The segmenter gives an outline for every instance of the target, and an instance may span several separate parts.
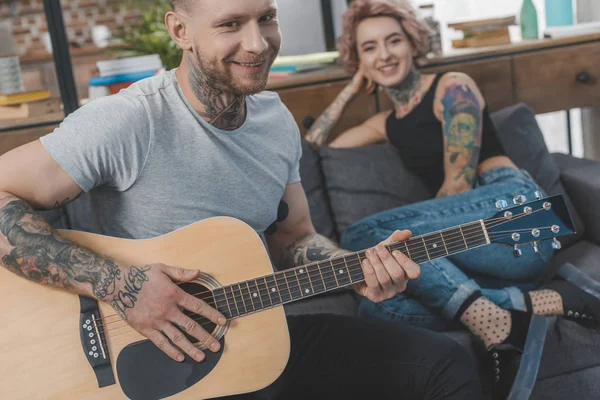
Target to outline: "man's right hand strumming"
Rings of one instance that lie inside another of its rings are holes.
[[[217,325],[225,325],[226,321],[224,316],[205,302],[189,294],[179,287],[175,282],[188,282],[197,278],[200,271],[172,267],[162,264],[151,264],[151,265],[122,268],[117,284],[117,289],[112,297],[105,299],[131,327],[148,338],[159,348],[175,361],[183,361],[184,356],[181,350],[200,363],[205,357],[204,353],[188,340],[184,334],[191,335],[213,352],[220,351],[220,343],[196,321],[183,313],[183,308],[206,318]]]

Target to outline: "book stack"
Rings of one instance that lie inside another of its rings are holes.
[[[339,56],[339,52],[323,52],[304,55],[292,56],[281,56],[276,59],[270,70],[269,79],[283,79],[293,74],[317,70],[327,66],[335,62]]]
[[[455,48],[473,48],[500,45],[510,44],[511,40],[509,32],[509,26],[513,25],[517,25],[515,16],[509,17],[474,21],[448,24],[449,27],[456,30],[463,31],[464,35],[464,39],[453,40],[451,45]]]
[[[89,79],[90,93],[90,100],[100,97],[118,93],[122,89],[126,88],[136,81],[150,77],[156,74],[163,67],[159,54],[148,55],[111,60],[99,61],[96,65],[100,75]]]
[[[39,90],[37,91],[21,92],[4,95],[0,95],[0,120],[16,120],[42,116],[50,114],[61,112],[61,101],[57,98],[51,98],[49,90]]]

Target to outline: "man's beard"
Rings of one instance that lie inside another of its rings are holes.
[[[238,82],[235,78],[232,69],[232,64],[227,59],[221,62],[215,58],[211,59],[202,53],[199,48],[196,47],[195,56],[193,60],[203,76],[204,80],[203,84],[223,92],[229,93],[235,96],[246,96],[255,94],[265,90],[268,80],[268,69],[257,74],[252,75],[248,75],[247,83]],[[242,60],[246,63],[254,63],[262,61],[270,67],[278,53],[278,49],[272,46],[263,55],[252,60]]]

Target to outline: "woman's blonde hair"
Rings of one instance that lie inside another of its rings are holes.
[[[342,35],[338,40],[340,56],[339,60],[346,71],[353,74],[357,71],[359,63],[356,35],[357,26],[362,21],[367,18],[388,16],[397,19],[417,52],[416,57],[418,59],[424,57],[429,50],[429,39],[431,31],[424,22],[417,17],[416,11],[408,0],[354,0],[347,11],[342,17],[343,29]]]

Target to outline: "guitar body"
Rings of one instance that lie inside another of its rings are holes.
[[[117,360],[132,343],[148,340],[120,321],[106,325],[105,340],[116,384],[100,388],[93,370],[85,355],[80,336],[80,305],[78,296],[32,283],[0,267],[0,314],[2,318],[0,329],[0,397],[8,399],[119,399],[127,397],[119,383],[121,371],[117,372]],[[235,219],[224,217],[216,217],[196,223],[169,234],[146,240],[127,240],[73,231],[59,231],[61,236],[114,260],[121,265],[140,265],[159,263],[190,269],[199,269],[222,285],[226,285],[273,273],[269,257],[259,236],[247,225]],[[198,382],[189,382],[189,387],[167,396],[174,399],[203,399],[256,391],[269,385],[279,376],[285,367],[289,356],[290,344],[284,310],[279,306],[240,318],[230,320],[223,338],[223,349],[213,368]],[[123,364],[131,368],[153,368],[147,363],[129,359]],[[102,318],[114,315],[115,311],[110,305],[99,303]],[[169,385],[169,380],[165,378],[165,382],[155,379],[137,384]],[[168,368],[173,361],[168,360],[157,367]],[[110,329],[118,326],[122,329]]]

